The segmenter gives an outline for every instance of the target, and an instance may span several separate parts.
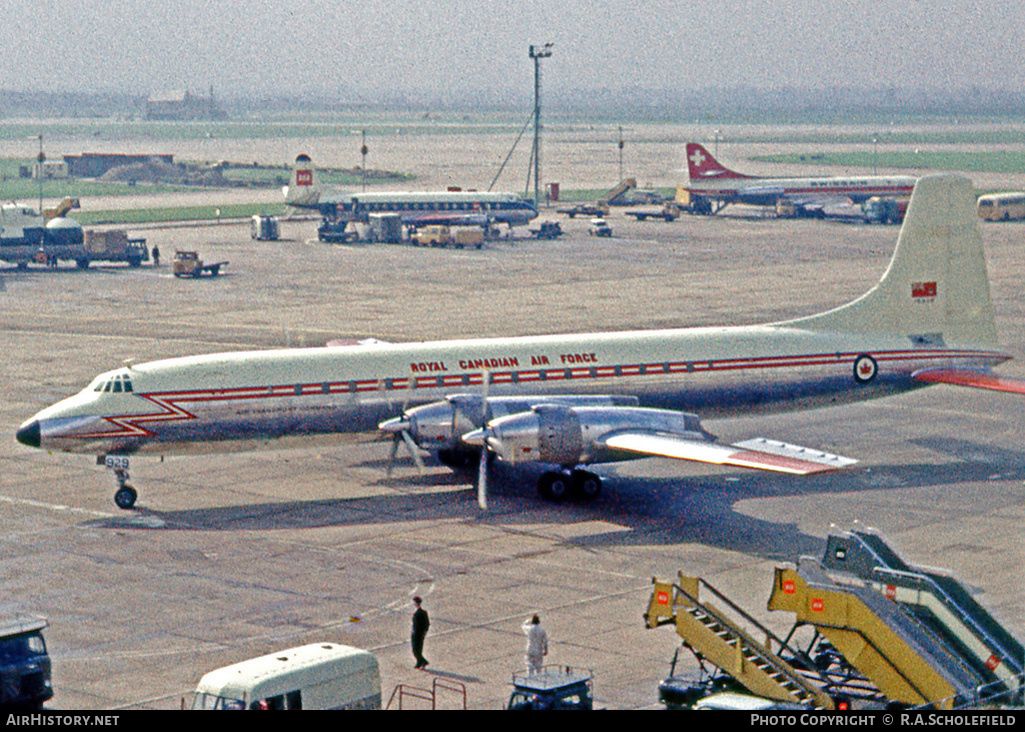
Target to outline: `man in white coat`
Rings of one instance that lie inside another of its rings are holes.
[[[548,652],[548,640],[546,631],[541,627],[539,616],[536,614],[523,622],[522,629],[526,637],[525,655],[528,672],[532,674],[539,672],[543,664],[544,657]]]

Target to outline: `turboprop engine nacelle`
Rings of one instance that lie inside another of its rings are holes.
[[[464,435],[480,429],[491,420],[502,418],[520,413],[525,413],[542,404],[564,407],[577,407],[616,408],[637,406],[638,399],[632,396],[588,395],[551,397],[541,396],[509,397],[485,397],[474,394],[460,394],[451,396],[443,400],[406,410],[400,418],[389,420],[381,424],[380,428],[387,432],[407,432],[419,448],[427,450],[467,450],[467,444],[461,439]]]
[[[381,428],[388,431],[396,427],[404,428],[420,448],[427,450],[450,450],[467,447],[461,441],[462,435],[479,428],[486,422],[485,411],[485,399],[477,395],[454,395],[443,401],[436,402],[406,410],[401,418],[382,423]]]
[[[607,447],[604,440],[623,432],[644,432],[654,434],[667,434],[692,440],[711,441],[715,438],[703,429],[696,415],[664,410],[633,407],[579,407],[555,405],[538,405],[533,410],[491,420],[484,429],[465,436],[464,441],[476,444],[485,439],[490,450],[506,463],[540,462],[570,467],[579,464],[608,462],[641,457]]]

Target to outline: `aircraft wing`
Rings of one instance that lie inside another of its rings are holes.
[[[985,389],[1010,393],[1025,394],[1025,381],[1018,380],[994,374],[989,372],[964,369],[928,369],[914,373],[913,379],[926,383],[939,383],[951,385]]]
[[[819,212],[831,206],[854,204],[851,197],[842,194],[820,193],[812,193],[798,194],[788,193],[783,186],[747,186],[737,191],[736,197],[739,202],[757,205],[773,205],[778,201],[782,199],[795,206],[809,212]]]
[[[402,214],[403,223],[416,227],[431,225],[470,226],[486,226],[489,222],[489,217],[481,213],[453,212],[423,212]]]
[[[850,196],[839,194],[808,194],[804,195],[787,195],[787,200],[796,205],[810,208],[841,204],[851,204],[853,202]]]
[[[759,202],[763,200],[780,198],[784,196],[785,192],[784,188],[780,186],[772,186],[755,185],[744,187],[737,192],[737,197],[742,202]]]
[[[787,443],[761,438],[755,438],[732,445],[723,445],[667,434],[656,434],[644,432],[622,432],[608,437],[603,441],[607,447],[641,454],[702,462],[711,464],[726,465],[803,475],[839,469],[855,464],[857,460]]]

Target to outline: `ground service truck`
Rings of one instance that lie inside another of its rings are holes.
[[[137,239],[129,238],[126,230],[113,230],[101,231],[89,230],[84,232],[82,252],[76,259],[77,265],[81,268],[87,268],[92,261],[127,262],[130,267],[138,267],[144,261],[148,261],[150,257],[145,239]]]
[[[24,615],[0,615],[0,709],[41,709],[44,703],[54,695],[51,679],[51,663],[42,633],[49,623],[44,618]]]

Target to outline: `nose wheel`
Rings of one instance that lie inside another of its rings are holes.
[[[128,485],[124,485],[117,490],[114,497],[115,502],[118,507],[124,510],[128,510],[134,507],[137,497],[137,493],[134,488]]]
[[[135,489],[128,484],[129,476],[129,460],[126,456],[108,455],[104,459],[104,464],[107,469],[113,471],[118,484],[118,488],[114,496],[115,503],[121,510],[128,510],[134,508],[138,495]]]

